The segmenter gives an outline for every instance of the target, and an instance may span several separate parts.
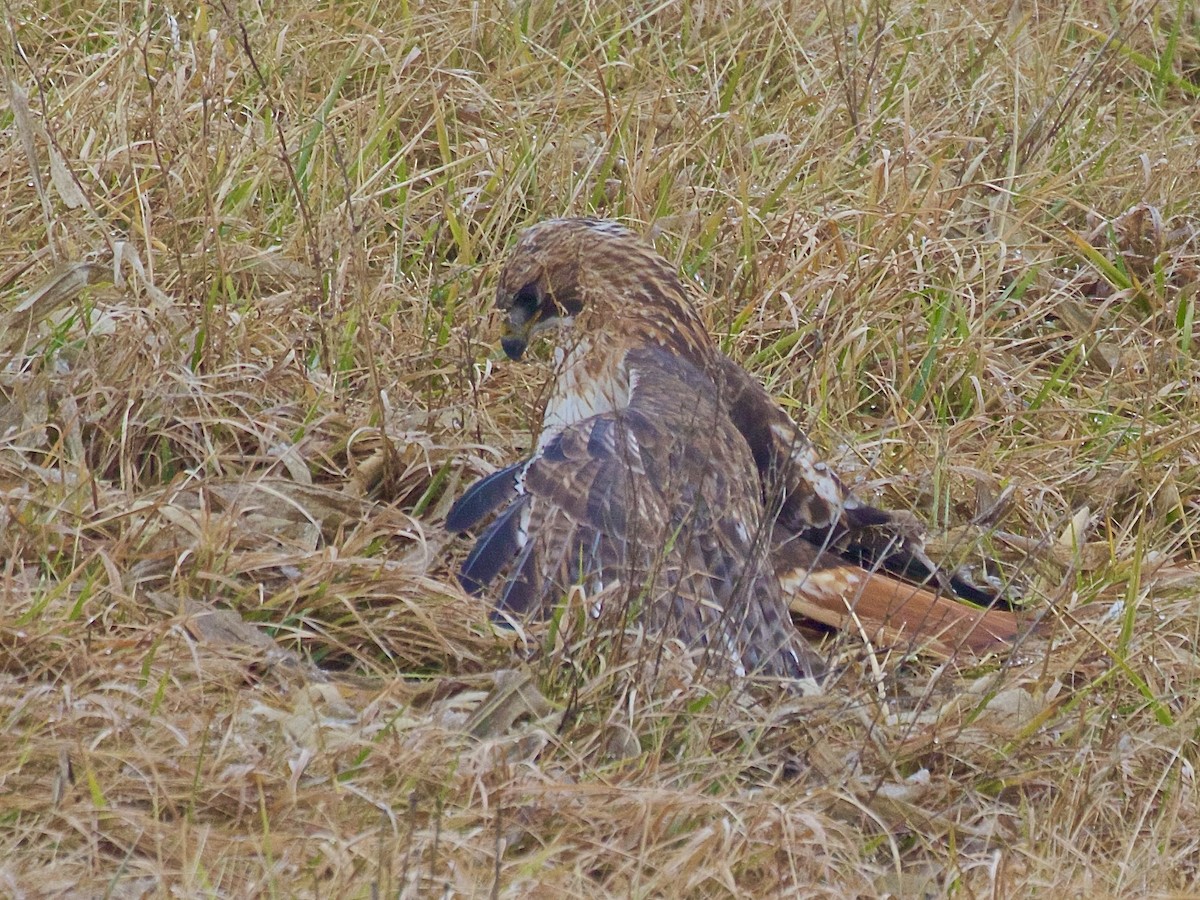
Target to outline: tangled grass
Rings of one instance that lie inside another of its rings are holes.
[[[1196,891],[1200,830],[1197,786],[1200,408],[1195,314],[1200,274],[1200,21],[1191,3],[966,4],[896,2],[418,3],[18,3],[6,6],[0,244],[0,891],[12,895],[621,896],[1164,894]],[[702,288],[713,333],[767,383],[864,494],[922,514],[947,550],[969,539],[1018,564],[1041,631],[1006,658],[960,668],[846,641],[828,645],[841,676],[822,698],[749,699],[678,677],[667,691],[644,692],[635,672],[581,659],[569,633],[551,647],[491,629],[484,605],[459,593],[450,574],[460,548],[439,526],[460,485],[528,446],[545,377],[536,367],[497,364],[486,312],[496,264],[518,227],[550,215],[618,216],[643,230]]]

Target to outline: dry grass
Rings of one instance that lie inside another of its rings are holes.
[[[0,894],[39,895],[579,896],[1159,894],[1196,891],[1200,836],[1197,786],[1200,409],[1195,312],[1200,278],[1200,20],[1189,2],[1022,4],[752,2],[391,4],[33,4],[7,6],[0,171],[0,498]],[[546,216],[587,212],[628,219],[704,285],[712,330],[769,384],[866,494],[921,512],[952,547],[968,538],[1020,563],[1032,607],[1048,626],[1010,659],[963,671],[839,644],[840,679],[823,698],[756,703],[695,685],[645,693],[634,671],[607,671],[560,642],[531,667],[448,575],[459,551],[438,525],[459,486],[528,443],[544,373],[497,363],[486,315],[495,264],[517,227]]]

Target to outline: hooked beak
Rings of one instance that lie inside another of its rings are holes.
[[[530,322],[522,316],[518,316],[515,310],[505,321],[501,337],[501,347],[508,358],[514,361],[519,360],[528,346],[530,335]],[[515,321],[518,317],[521,321]]]

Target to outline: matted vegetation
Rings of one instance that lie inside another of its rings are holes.
[[[18,3],[6,7],[0,184],[0,586],[0,893],[29,895],[629,896],[1146,894],[1196,890],[1200,829],[1196,767],[1200,571],[1195,566],[1200,433],[1195,310],[1200,279],[1200,25],[1194,3],[999,5],[912,2],[408,3]],[[644,691],[636,674],[575,654],[568,629],[547,649],[490,628],[485,604],[462,596],[450,574],[464,547],[439,526],[461,484],[520,452],[536,427],[543,368],[500,363],[487,313],[497,263],[517,229],[542,217],[588,213],[621,218],[645,232],[702,288],[713,333],[768,384],[865,494],[927,517],[943,550],[976,541],[1014,565],[1040,631],[1010,656],[964,667],[827,638],[839,677],[821,698],[749,698],[684,678]]]

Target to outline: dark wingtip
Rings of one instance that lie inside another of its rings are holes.
[[[537,596],[536,573],[536,564],[533,553],[534,542],[530,541],[524,549],[503,593],[496,604],[497,610],[518,617],[527,615],[531,610],[532,605]]]
[[[479,594],[520,550],[522,546],[519,531],[519,515],[525,504],[519,500],[510,505],[488,528],[480,537],[462,566],[458,578],[464,590],[473,595]]]
[[[981,586],[971,580],[960,571],[949,572],[949,581],[954,594],[960,598],[984,607],[1011,610],[1013,607],[1010,598],[1006,596],[1001,589],[988,586]]]
[[[471,530],[476,524],[497,507],[512,498],[516,491],[516,472],[525,462],[521,461],[499,470],[473,483],[453,505],[448,513],[445,528],[452,533],[461,533]]]

